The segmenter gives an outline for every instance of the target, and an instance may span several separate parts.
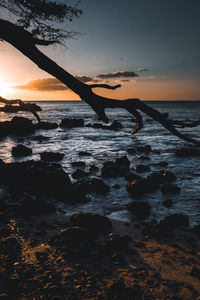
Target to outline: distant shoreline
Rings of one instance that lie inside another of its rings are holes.
[[[199,100],[141,100],[144,102],[148,102],[146,103],[153,102],[159,103],[166,102],[174,103],[183,102],[191,102],[189,103],[196,102],[194,103],[200,102],[200,98]],[[25,101],[36,102],[84,102],[80,100],[23,100],[23,101],[27,102]]]

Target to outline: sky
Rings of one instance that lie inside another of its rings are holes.
[[[66,41],[67,48],[58,46],[40,47],[42,51],[66,70],[86,83],[99,82],[107,83],[113,85],[121,83],[122,87],[114,91],[95,88],[95,92],[101,95],[117,99],[138,98],[142,100],[200,100],[200,0],[170,0],[166,1],[156,0],[122,0],[81,0],[80,5],[84,13],[78,20],[74,20],[68,28],[80,32],[79,38]],[[32,62],[9,44],[1,41],[0,46],[0,95],[9,99],[19,98],[23,100],[77,100],[80,98],[47,73],[41,70]]]

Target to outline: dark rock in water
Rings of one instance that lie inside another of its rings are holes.
[[[163,218],[157,226],[158,229],[162,231],[169,231],[183,227],[187,227],[189,226],[189,222],[188,217],[182,214],[173,214],[168,216],[167,216]]]
[[[90,187],[92,191],[98,194],[104,194],[110,191],[110,187],[106,184],[105,184],[103,180],[95,178],[92,178],[90,182]]]
[[[167,183],[172,182],[176,180],[176,177],[172,172],[168,171],[164,170],[166,171],[161,171],[161,173],[163,177],[163,182],[169,182]]]
[[[161,191],[166,194],[176,194],[180,193],[180,187],[179,187],[175,184],[164,184],[166,185],[162,186]]]
[[[92,155],[88,152],[84,151],[80,151],[79,154],[81,156],[90,156]]]
[[[127,150],[128,154],[135,154],[136,153],[136,149],[134,148],[128,148]]]
[[[101,174],[102,177],[115,177],[117,176],[116,171],[116,169],[115,162],[109,161],[105,162],[104,161],[102,169]]]
[[[125,177],[125,178],[127,181],[131,181],[135,180],[144,179],[142,177],[132,172],[129,172]]]
[[[84,212],[86,213],[76,213],[70,217],[70,224],[74,226],[79,226],[87,230],[91,233],[95,235],[97,235],[101,233],[103,233],[112,229],[112,224],[110,220],[107,217],[101,216],[97,214],[90,213]]]
[[[111,187],[115,189],[120,189],[120,185],[119,184],[115,184]]]
[[[83,177],[85,177],[89,175],[88,173],[81,169],[76,169],[76,170],[72,175],[73,178],[75,179],[79,179]]]
[[[0,122],[0,136],[15,135],[19,135],[30,134],[34,132],[35,130],[36,129],[34,124],[32,124],[32,121],[26,118],[20,117],[15,116],[11,121],[8,121]]]
[[[152,150],[150,145],[146,145],[144,146],[138,146],[137,149],[138,152],[143,152],[147,154],[151,152]]]
[[[12,156],[18,157],[22,157],[31,155],[32,153],[32,149],[29,148],[21,144],[20,144],[15,147],[13,147],[11,153],[12,151]]]
[[[76,186],[72,185],[68,190],[68,194],[66,194],[62,197],[62,201],[66,203],[72,204],[81,203],[86,203],[90,201],[90,198],[86,196],[86,192],[77,189]]]
[[[86,163],[85,165],[85,162],[81,161],[75,161],[77,162],[72,162],[71,165],[75,167],[85,167]]]
[[[147,156],[144,156],[142,155],[138,157],[140,160],[149,160],[151,159]]]
[[[60,124],[59,126],[62,128],[68,128],[79,127],[83,127],[84,125],[84,120],[79,118],[75,118],[73,119],[63,119]]]
[[[130,163],[129,158],[128,160],[127,156],[122,156],[124,157],[116,158],[115,165],[118,167],[122,167],[126,166],[129,167]]]
[[[123,128],[120,122],[115,120],[114,120],[110,126],[109,130],[110,129],[111,130],[115,130],[122,129]]]
[[[42,160],[47,161],[58,161],[62,159],[63,159],[64,155],[63,153],[49,152],[42,152],[44,153],[40,153],[40,156]]]
[[[146,179],[141,179],[137,180],[137,179],[132,181],[127,184],[127,191],[134,197],[141,196],[147,193],[156,191],[161,186],[158,183],[152,182]]]
[[[128,156],[125,156],[118,158],[114,161],[116,162],[108,161],[104,163],[103,164],[101,175],[103,177],[113,177],[122,176],[126,176],[129,171],[130,162],[127,157]]]
[[[191,227],[191,232],[197,234],[195,235],[200,236],[200,225],[198,225],[194,226],[192,229]]]
[[[168,199],[162,202],[163,206],[164,206],[168,208],[170,208],[171,207],[173,203],[172,200]]]
[[[86,194],[90,192],[91,190],[90,180],[86,179],[84,179],[73,183],[72,185],[74,189],[82,193]]]
[[[200,149],[196,148],[179,148],[181,149],[177,149],[175,153],[177,155],[175,156],[183,157],[196,156],[200,156]]]
[[[128,208],[131,212],[132,213],[138,217],[145,217],[149,215],[151,208],[151,206],[146,202],[142,201],[136,202],[138,201],[134,201],[132,202],[127,206]]]
[[[1,173],[1,183],[12,187],[16,189],[16,190],[29,192],[41,196],[49,196],[54,197],[57,199],[62,199],[68,192],[69,187],[71,187],[71,182],[68,175],[64,171],[61,165],[54,163],[49,163],[41,161],[35,161],[31,160],[33,161],[29,161],[18,163],[8,163],[3,164],[0,169]]]
[[[41,135],[40,135],[33,137],[33,140],[40,142],[46,141],[50,139],[49,137]]]
[[[136,165],[136,171],[139,172],[143,172],[150,171],[150,167],[148,165],[138,164],[140,165]]]
[[[88,127],[97,128],[111,130],[117,130],[122,128],[122,126],[120,122],[118,121],[113,121],[111,125],[104,125],[100,123],[87,124],[86,126]]]
[[[158,164],[159,166],[163,166],[164,167],[168,166],[168,162],[164,161],[160,161]]]
[[[56,123],[45,122],[41,122],[36,124],[35,123],[35,127],[36,129],[49,130],[58,128],[58,124]]]
[[[95,172],[99,171],[99,168],[97,166],[93,165],[91,165],[89,169],[90,172]]]

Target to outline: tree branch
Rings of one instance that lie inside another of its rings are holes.
[[[91,88],[103,88],[110,89],[114,90],[122,86],[120,85],[122,84],[120,84],[113,86],[106,84],[93,84],[89,85],[90,87]]]
[[[200,147],[200,142],[184,135],[177,131],[170,121],[169,121],[159,112],[138,99],[117,100],[99,96],[92,91],[92,87],[98,87],[93,85],[92,86],[85,84],[59,66],[39,50],[34,44],[29,32],[7,21],[0,19],[0,37],[11,44],[32,61],[40,68],[55,77],[66,85],[66,86],[79,95],[82,100],[89,104],[96,113],[101,121],[108,122],[108,119],[105,113],[105,108],[123,108],[136,117],[138,124],[132,132],[134,133],[143,127],[142,118],[138,111],[138,109],[159,123],[174,135],[181,139],[194,144]]]

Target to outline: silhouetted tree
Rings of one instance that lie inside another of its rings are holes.
[[[200,142],[195,140],[180,133],[174,126],[181,126],[169,120],[158,111],[150,107],[138,99],[117,100],[104,97],[98,95],[93,92],[93,88],[99,88],[115,89],[120,87],[120,85],[112,86],[105,84],[95,84],[89,85],[82,82],[59,66],[52,60],[40,51],[36,45],[42,45],[47,46],[52,44],[61,43],[67,38],[74,37],[75,33],[63,30],[61,25],[67,20],[70,21],[75,17],[79,17],[82,11],[77,7],[78,3],[72,7],[65,4],[47,0],[33,0],[29,1],[21,0],[1,0],[0,5],[1,9],[6,9],[14,15],[16,19],[14,23],[0,19],[0,39],[6,41],[12,45],[36,64],[40,68],[57,78],[73,91],[80,96],[82,100],[88,103],[102,121],[109,122],[105,112],[105,108],[123,108],[136,117],[137,121],[137,125],[132,131],[133,134],[143,127],[142,117],[138,110],[143,112],[160,123],[173,134],[182,139],[200,146]],[[199,124],[190,123],[190,128]],[[182,128],[189,125],[182,122]]]

